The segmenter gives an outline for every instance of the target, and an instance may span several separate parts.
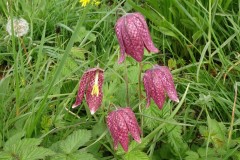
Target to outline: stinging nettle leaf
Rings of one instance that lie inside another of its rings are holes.
[[[22,132],[20,132],[16,134],[9,138],[7,142],[5,144],[3,149],[6,151],[7,151],[11,150],[12,146],[13,145],[17,142],[21,140],[22,137],[24,137],[25,133],[23,130]]]
[[[139,151],[133,151],[126,153],[124,156],[124,160],[137,160],[135,159],[140,160],[150,160],[150,159],[146,153]]]
[[[90,140],[91,136],[91,132],[87,130],[77,130],[79,131],[75,131],[70,135],[65,139],[67,140],[62,141],[60,145],[61,150],[65,153],[68,154],[72,153],[78,150],[79,147],[83,146],[86,142]]]

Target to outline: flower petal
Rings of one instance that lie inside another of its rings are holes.
[[[141,139],[140,137],[141,131],[136,118],[132,110],[130,109],[132,108],[126,107],[128,108],[121,109],[122,114],[121,114],[125,121],[127,125],[128,129],[128,130],[131,134],[135,141],[138,141],[136,142],[141,143]]]
[[[124,16],[124,25],[122,25],[122,36],[124,43],[126,53],[132,57],[137,61],[139,62],[142,61],[144,48],[144,44],[143,43],[140,39],[142,37],[140,37],[136,27],[132,21],[131,14],[127,14],[129,15]]]
[[[143,77],[144,86],[146,93],[147,100],[147,104],[146,107],[148,108],[150,104],[151,100],[151,91],[150,86],[152,85],[151,78],[151,74],[150,76],[151,71],[149,70],[147,71],[146,71]]]
[[[116,21],[115,30],[117,37],[118,41],[120,45],[120,51],[121,55],[119,60],[118,61],[119,65],[120,64],[125,60],[125,48],[123,39],[122,34],[122,27],[124,24],[124,17],[120,17],[122,18],[119,18],[117,22]]]
[[[115,120],[115,116],[116,112],[115,111],[110,113],[109,114],[107,117],[107,125],[109,129],[111,135],[113,139],[114,145],[114,147],[115,151],[118,147],[118,129],[117,122],[119,122]]]
[[[115,115],[115,121],[117,122],[118,130],[118,139],[124,150],[126,153],[128,150],[128,145],[129,141],[128,136],[128,128],[126,123],[123,117],[123,115],[122,117],[119,113],[119,110],[115,112],[118,112]]]
[[[72,108],[75,108],[80,105],[84,96],[84,95],[88,81],[88,72],[85,72],[82,77],[79,83],[79,87],[75,103],[72,105]]]
[[[140,34],[141,32],[141,36],[142,40],[143,41],[146,48],[149,52],[153,52],[156,53],[160,51],[154,46],[154,45],[151,38],[148,28],[147,24],[144,17],[139,13],[134,13],[135,17],[135,20],[134,20],[138,28],[139,32]]]
[[[151,75],[152,85],[150,86],[151,92],[151,94],[152,98],[159,108],[162,109],[163,105],[165,101],[165,96],[164,87],[162,83],[161,79],[160,79],[158,74],[160,74],[155,70],[151,70],[152,74]]]
[[[91,114],[94,114],[101,105],[103,96],[102,87],[104,79],[103,71],[99,69],[97,70],[95,70],[91,72],[89,72],[89,81],[88,86],[86,92],[86,101],[90,110]],[[92,95],[93,85],[94,87],[95,81],[95,77],[97,73],[97,71],[99,72],[98,79],[99,94],[98,96],[96,95]]]
[[[169,67],[163,66],[157,66],[156,68],[161,72],[159,72],[161,79],[161,80],[165,90],[167,93],[170,99],[176,102],[179,102],[178,95],[177,97],[177,92],[175,88],[172,75],[169,69],[167,68]]]

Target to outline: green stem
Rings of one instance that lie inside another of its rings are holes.
[[[235,93],[233,107],[232,112],[231,121],[228,137],[228,141],[227,145],[229,146],[232,135],[233,128],[234,118],[236,106],[237,96],[238,89],[237,84],[236,82],[235,87]]]
[[[139,64],[139,68],[138,83],[139,97],[139,111],[141,115],[142,113],[142,104],[141,106],[142,101],[142,97],[141,84],[142,81],[141,80],[142,66],[143,66],[141,62]],[[141,116],[141,124],[142,136],[143,138],[143,116]]]
[[[128,108],[130,106],[129,95],[129,88],[128,84],[129,82],[128,75],[127,62],[126,60],[124,64],[125,64],[125,78],[126,92],[126,101]]]
[[[147,142],[152,140],[157,133],[159,133],[159,132],[164,126],[165,125],[169,123],[163,123],[160,125],[152,131],[152,132],[142,139],[142,142],[143,144]],[[171,120],[176,115],[183,103],[185,99],[188,92],[188,91],[190,84],[188,84],[184,94],[183,95],[180,102],[178,104],[176,108],[175,109],[167,119],[167,120]],[[134,149],[138,147],[137,145]]]
[[[12,34],[11,38],[12,42],[12,50],[14,57],[13,55],[14,61],[14,71],[13,69],[15,84],[15,89],[16,101],[15,105],[16,107],[16,116],[18,116],[20,112],[20,89],[18,68],[19,64],[18,66],[18,54],[15,49],[16,48],[14,32],[13,20],[12,5],[12,1],[8,1],[8,10],[10,14],[11,24],[11,30]]]
[[[29,138],[32,134],[32,133],[39,122],[40,119],[44,112],[47,108],[46,106],[47,98],[51,91],[53,87],[55,82],[58,78],[64,65],[67,58],[75,41],[77,38],[78,33],[82,24],[83,23],[87,13],[88,9],[88,7],[86,7],[83,12],[82,16],[81,17],[78,21],[75,29],[72,35],[66,48],[65,52],[62,57],[59,65],[52,80],[49,85],[49,86],[46,90],[45,94],[42,101],[35,107],[39,109],[38,110],[36,113],[36,116],[31,117],[34,119],[30,122],[30,127],[28,126],[29,129],[27,135]],[[27,127],[28,124],[27,123],[25,127]]]

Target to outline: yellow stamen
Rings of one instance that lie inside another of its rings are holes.
[[[98,98],[99,94],[99,90],[98,79],[99,73],[98,70],[95,76],[95,79],[94,83],[91,94],[92,96],[96,95]]]

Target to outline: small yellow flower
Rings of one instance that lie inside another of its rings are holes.
[[[89,2],[90,4],[90,0],[80,0],[80,2],[84,8]]]
[[[95,0],[93,1],[94,5],[98,6],[100,3],[100,1],[99,0]]]

